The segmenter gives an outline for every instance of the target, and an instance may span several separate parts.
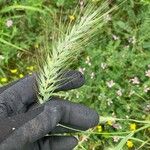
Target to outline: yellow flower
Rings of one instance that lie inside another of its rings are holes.
[[[99,125],[97,127],[98,132],[102,132],[102,127],[103,126]]]
[[[132,148],[134,146],[132,141],[128,140],[126,144],[127,144],[128,148]]]
[[[136,124],[134,123],[132,124],[130,124],[130,129],[131,131],[135,131],[136,129]]]
[[[32,72],[29,72],[29,75],[32,75]]]
[[[75,16],[74,15],[70,15],[69,17],[70,21],[71,21],[75,20]]]
[[[19,77],[22,78],[25,76],[23,74],[19,74]]]
[[[33,71],[34,67],[35,66],[29,66],[28,65],[27,70]]]
[[[111,120],[108,120],[107,123],[108,125],[112,126],[113,124]]]
[[[10,72],[14,74],[18,72],[18,70],[16,69],[11,69]]]
[[[5,78],[1,78],[1,82],[4,83],[5,83],[9,80],[8,79],[4,77]]]

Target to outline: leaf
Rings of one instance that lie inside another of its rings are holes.
[[[131,27],[129,26],[130,25],[122,21],[117,21],[117,25],[122,29],[127,31],[131,31]]]
[[[7,45],[11,46],[17,49],[22,51],[26,52],[28,52],[20,47],[16,46],[16,45],[9,42],[1,38],[0,37],[0,42]]]
[[[15,10],[26,10],[35,11],[45,14],[45,13],[46,12],[41,9],[37,7],[28,6],[20,5],[15,5],[11,6],[4,8],[0,11],[0,13],[4,13]]]
[[[143,48],[146,48],[144,49],[149,48],[150,48],[150,42],[146,42],[143,44]]]

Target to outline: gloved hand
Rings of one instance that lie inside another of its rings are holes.
[[[74,137],[70,136],[56,136],[56,134],[67,133],[73,132],[71,130],[58,126],[58,123],[75,129],[86,130],[97,125],[98,123],[98,115],[95,111],[80,104],[77,104],[57,98],[52,98],[43,105],[37,104],[37,93],[35,75],[31,75],[33,76],[28,76],[15,82],[1,88],[0,89],[0,150],[71,150],[77,145],[77,141]],[[60,87],[57,91],[63,90],[64,91],[73,89],[79,87],[83,85],[84,81],[82,74],[76,71],[70,71],[65,74],[66,77],[73,79],[68,82]]]

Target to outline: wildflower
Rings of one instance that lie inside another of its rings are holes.
[[[124,46],[124,48],[129,48],[129,45],[125,45],[127,46]]]
[[[146,76],[150,78],[150,69],[145,72],[145,76]]]
[[[9,71],[13,74],[17,73],[19,71],[16,69],[12,69]]]
[[[112,126],[113,124],[111,120],[108,120],[107,123],[108,125]]]
[[[93,79],[95,75],[93,71],[91,74],[91,79]]]
[[[79,68],[78,70],[83,74],[84,74],[85,68]]]
[[[128,39],[128,42],[134,44],[136,43],[136,39],[134,35],[133,37]]]
[[[103,126],[99,125],[97,127],[98,132],[102,132],[102,127]]]
[[[82,0],[80,0],[79,4],[80,2],[80,9],[82,10],[84,7],[84,1]]]
[[[144,91],[146,94],[149,90],[150,92],[150,87],[144,86]]]
[[[32,75],[32,72],[29,72],[29,75]]]
[[[118,89],[116,93],[118,96],[122,96],[122,90],[120,89],[119,90]]]
[[[122,129],[122,126],[119,124],[115,123],[111,126],[113,126],[113,128],[118,129]]]
[[[137,124],[134,123],[130,124],[130,129],[131,131],[135,131],[136,129],[136,125]]]
[[[33,66],[29,66],[25,69],[32,71],[33,71],[34,67]]]
[[[19,78],[23,78],[25,76],[23,74],[19,74]]]
[[[114,136],[113,139],[114,142],[118,142],[120,138],[116,136]]]
[[[120,38],[118,37],[117,36],[113,34],[112,36],[114,40],[118,40]]]
[[[106,82],[107,86],[110,88],[114,86],[115,84],[113,80],[109,80],[111,81]]]
[[[113,102],[111,99],[107,99],[107,103],[109,107]]]
[[[106,63],[101,63],[101,67],[102,69],[106,69],[107,65]]]
[[[127,144],[128,148],[132,148],[134,146],[132,141],[128,140],[126,144]]]
[[[90,67],[91,65],[90,58],[91,57],[87,56],[86,61],[85,63],[89,65]]]
[[[9,19],[9,20],[6,21],[6,25],[8,28],[12,26],[13,25],[13,21]]]
[[[129,80],[133,83],[131,84],[139,84],[140,82],[138,78],[139,77],[135,77]]]
[[[1,77],[1,82],[4,83],[5,83],[9,80],[7,78],[3,77],[2,79]]]
[[[75,20],[75,16],[73,15],[69,15],[69,17],[70,21],[71,21]]]

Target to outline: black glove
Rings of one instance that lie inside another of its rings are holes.
[[[97,125],[99,118],[97,113],[93,110],[82,105],[73,103],[57,98],[53,98],[42,105],[37,104],[36,85],[35,75],[31,75],[33,76],[28,76],[23,79],[19,80],[4,87],[0,88],[0,150],[71,150],[77,145],[77,141],[74,137],[70,136],[56,136],[56,134],[69,133],[73,131],[58,125],[61,124],[75,129],[86,130]],[[84,81],[82,74],[76,71],[70,71],[64,75],[74,79],[69,81],[56,91],[64,90],[63,91],[72,89],[77,88],[83,85]]]

